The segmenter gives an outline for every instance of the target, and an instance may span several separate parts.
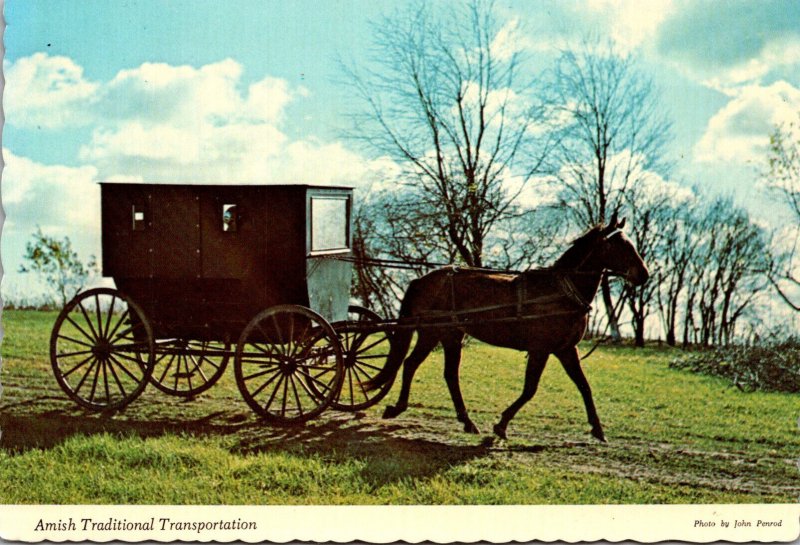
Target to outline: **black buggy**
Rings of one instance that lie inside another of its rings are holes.
[[[121,410],[140,395],[149,383],[169,395],[194,397],[218,382],[232,357],[238,390],[252,410],[271,423],[285,424],[307,421],[331,406],[340,410],[361,410],[378,402],[392,385],[368,393],[361,385],[383,368],[389,348],[389,334],[385,328],[368,326],[382,322],[371,310],[349,305],[351,276],[351,188],[301,185],[178,185],[101,183],[103,276],[113,278],[116,288],[97,288],[80,293],[62,309],[53,328],[50,345],[50,359],[58,384],[77,404],[92,410]]]

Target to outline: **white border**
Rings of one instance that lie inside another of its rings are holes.
[[[366,541],[374,543],[405,542],[470,543],[478,541],[501,543],[516,541],[609,541],[632,540],[643,542],[675,540],[705,543],[722,540],[730,542],[792,542],[800,539],[800,504],[770,505],[678,505],[548,506],[309,506],[234,507],[214,506],[51,506],[29,505],[0,506],[0,539],[26,542],[107,541],[122,540],[130,542],[152,541],[245,542],[333,541],[338,542]],[[245,529],[204,529],[215,521],[232,522]],[[124,524],[153,525],[152,529],[126,531],[112,528]],[[60,524],[63,529],[37,530],[40,523]],[[779,526],[758,526],[758,520],[777,522]],[[187,529],[170,528],[169,522],[187,524]],[[748,521],[752,526],[736,527],[734,521]],[[94,531],[83,519],[89,519],[96,524]],[[699,526],[697,521],[715,524],[711,526]],[[723,528],[721,521],[730,522]]]

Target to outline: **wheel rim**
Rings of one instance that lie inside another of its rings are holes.
[[[57,380],[62,389],[77,403],[92,410],[114,409],[123,407],[141,394],[145,387],[152,370],[154,348],[151,327],[141,309],[131,300],[115,290],[102,288],[81,293],[66,305],[59,315],[52,331],[50,349],[51,363]]]
[[[387,359],[390,348],[390,335],[385,331],[347,331],[348,326],[360,326],[381,320],[379,315],[368,309],[352,305],[348,310],[348,321],[344,324],[335,324],[333,328],[342,330],[339,335],[342,345],[344,369],[344,377],[342,387],[332,406],[338,410],[351,411],[363,410],[379,402],[391,390],[392,382],[388,382],[378,389],[367,391],[363,385],[380,372]]]
[[[235,359],[235,368],[237,384],[244,399],[257,414],[274,423],[285,424],[303,422],[320,414],[333,400],[340,390],[343,374],[343,362],[340,344],[332,328],[321,316],[306,308],[293,306],[279,306],[268,309],[257,315],[243,331],[238,343]]]
[[[183,397],[191,397],[206,391],[218,381],[224,373],[229,359],[230,344],[219,342],[178,339],[168,339],[156,341],[154,367],[151,382],[160,390],[168,394]]]

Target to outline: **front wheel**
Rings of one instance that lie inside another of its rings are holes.
[[[92,410],[113,410],[125,407],[143,392],[153,371],[154,344],[151,326],[142,309],[127,296],[116,290],[108,288],[100,288],[87,291],[76,296],[61,311],[52,330],[50,342],[50,354],[51,364],[57,381],[66,394],[78,404]]]
[[[254,317],[243,331],[237,344],[234,365],[237,385],[243,397],[252,410],[270,423],[286,425],[304,422],[317,416],[330,405],[338,394],[343,381],[343,360],[341,346],[333,329],[323,317],[308,308],[294,305],[279,305],[265,310]]]
[[[370,326],[380,323],[382,319],[377,313],[363,307],[353,305],[348,308],[348,318],[346,322],[338,322],[332,325],[339,334],[343,349],[345,375],[340,393],[333,402],[332,407],[338,410],[352,412],[364,410],[374,405],[384,398],[391,388],[394,381],[387,382],[376,390],[366,390],[364,384],[380,372],[388,359],[391,337],[385,329]]]

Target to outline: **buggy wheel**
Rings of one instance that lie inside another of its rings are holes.
[[[229,359],[230,343],[180,339],[156,340],[154,367],[153,373],[150,379],[153,385],[164,393],[176,396],[190,398],[206,391],[218,381],[224,373]]]
[[[59,314],[51,334],[50,345],[51,364],[58,383],[68,396],[80,405],[92,410],[121,409],[138,397],[144,390],[153,369],[154,345],[151,327],[141,308],[129,298],[117,290],[106,288],[98,288],[81,293],[70,301]]]
[[[238,341],[234,361],[235,374],[238,388],[252,410],[269,422],[277,424],[290,424],[303,422],[315,417],[329,406],[339,392],[343,377],[343,361],[340,343],[332,327],[323,317],[307,308],[293,305],[279,305],[261,312],[245,327]]]
[[[345,411],[357,411],[369,408],[383,399],[392,387],[393,381],[389,381],[379,389],[368,391],[362,385],[379,373],[385,364],[389,354],[391,338],[387,331],[379,330],[370,330],[368,324],[381,321],[380,315],[366,308],[353,305],[348,308],[348,318],[347,322],[332,324],[339,334],[342,346],[344,362],[344,380],[339,394],[331,405],[334,409]]]

